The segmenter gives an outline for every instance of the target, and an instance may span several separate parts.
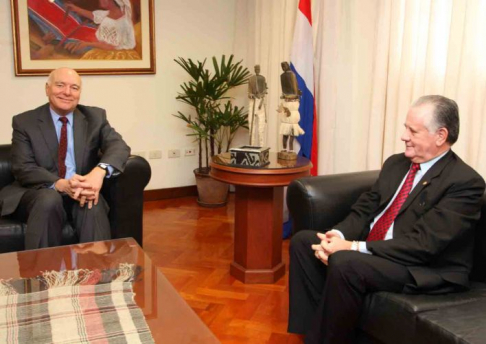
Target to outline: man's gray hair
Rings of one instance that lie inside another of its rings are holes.
[[[460,125],[459,116],[459,111],[457,103],[453,100],[440,95],[429,95],[421,97],[413,103],[412,107],[415,107],[426,104],[434,104],[434,115],[426,127],[430,132],[434,132],[440,128],[446,128],[448,132],[447,142],[452,145],[456,142],[458,138]]]

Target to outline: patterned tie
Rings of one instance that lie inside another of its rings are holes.
[[[411,191],[415,176],[417,172],[420,168],[420,164],[413,163],[411,168],[402,187],[393,202],[388,208],[385,212],[376,223],[375,223],[368,236],[367,241],[383,240],[385,237],[387,232],[391,225],[394,221],[397,214]]]
[[[68,146],[67,137],[67,125],[68,119],[64,116],[63,116],[58,119],[62,122],[62,125],[59,144],[58,149],[58,161],[59,173],[59,177],[64,178],[66,174],[66,167],[65,162],[67,151],[67,144]]]

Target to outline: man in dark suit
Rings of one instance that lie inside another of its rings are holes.
[[[406,147],[404,153],[391,156],[384,164],[378,179],[370,191],[363,194],[353,206],[349,215],[332,229],[316,235],[315,231],[300,231],[291,240],[289,287],[290,291],[289,332],[306,334],[305,343],[353,343],[357,323],[364,298],[368,292],[385,291],[411,293],[440,293],[466,290],[468,286],[468,276],[472,266],[473,229],[480,216],[480,203],[485,187],[483,178],[461,160],[450,148],[458,139],[459,127],[458,107],[454,101],[441,96],[425,96],[416,101],[408,112],[402,137]]]
[[[45,87],[49,103],[13,117],[12,158],[12,170],[16,182],[3,188],[0,192],[1,215],[12,217],[26,223],[25,244],[26,249],[60,245],[64,223],[69,220],[78,234],[80,242],[110,239],[110,227],[108,217],[109,206],[99,193],[105,178],[122,172],[131,151],[122,138],[108,123],[105,110],[98,108],[78,105],[81,92],[81,78],[73,69],[61,68],[51,72]]]

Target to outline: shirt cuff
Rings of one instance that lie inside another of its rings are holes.
[[[368,254],[372,254],[372,252],[370,252],[367,248],[366,243],[365,241],[361,241],[359,242],[358,243],[358,251],[362,253]]]
[[[100,162],[101,165],[101,163],[105,165],[106,165],[107,169],[106,168],[106,173],[105,178],[109,178],[113,176],[115,176],[119,174],[119,171],[117,170],[112,166],[108,164]]]
[[[359,242],[358,243],[358,251],[362,253],[368,254],[372,254],[372,252],[371,252],[367,249],[366,242],[362,241],[361,241]],[[341,239],[345,240],[345,238],[343,234],[340,230],[336,229],[334,229],[330,230],[333,231],[337,233],[341,238]]]
[[[107,166],[107,171],[106,178],[110,178],[113,174],[114,170],[114,168],[110,165]]]

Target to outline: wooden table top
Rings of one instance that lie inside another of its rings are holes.
[[[121,263],[137,264],[143,269],[134,284],[135,301],[142,310],[156,343],[173,343],[177,344],[194,343],[220,343],[217,339],[177,292],[165,277],[152,263],[150,259],[132,238],[113,240],[43,249],[0,254],[0,279],[32,278],[41,275],[43,271],[50,270],[58,271],[80,269],[115,269]]]
[[[211,164],[211,169],[210,176],[217,180],[236,185],[252,186],[257,187],[263,187],[286,186],[294,179],[302,177],[309,176],[312,165],[309,159],[299,156],[294,160],[282,160],[278,159],[277,153],[270,152],[269,157],[270,164],[259,167],[240,165],[234,165],[229,161],[231,160],[230,153],[223,153],[212,157]]]

